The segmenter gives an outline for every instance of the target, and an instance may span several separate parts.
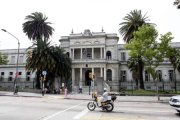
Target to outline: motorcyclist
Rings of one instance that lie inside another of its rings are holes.
[[[103,106],[103,104],[102,103],[108,100],[108,97],[109,93],[108,93],[106,88],[104,88],[104,92],[102,96],[100,97],[99,98],[98,102],[99,106]]]

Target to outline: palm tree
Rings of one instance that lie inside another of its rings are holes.
[[[48,40],[49,38],[53,33],[54,29],[50,26],[51,22],[47,22],[45,21],[49,18],[47,17],[40,12],[34,12],[36,13],[32,13],[32,14],[25,17],[25,20],[28,20],[24,23],[23,24],[23,32],[27,35],[30,40],[32,39],[33,40],[40,40],[40,39],[44,40]]]
[[[42,52],[43,51],[47,50],[49,46],[48,40],[53,33],[54,29],[49,25],[52,23],[48,22],[47,21],[48,17],[47,17],[40,12],[35,12],[30,15],[27,15],[25,18],[26,22],[22,24],[23,26],[23,32],[27,35],[30,40],[32,39],[34,42],[31,48],[33,52],[33,59],[32,57],[28,57],[27,60],[27,65],[26,63],[27,70],[31,70],[33,71],[37,70],[37,82],[36,87],[39,88],[40,88],[40,75],[42,72],[42,70],[46,69],[45,66],[47,62],[46,61],[46,60],[42,58],[45,57],[47,53],[44,53],[43,56],[40,56]],[[36,61],[41,61],[41,64],[36,63]],[[48,61],[50,61],[49,58]],[[35,49],[34,47],[35,45]],[[43,42],[44,41],[46,42]],[[42,63],[43,62],[45,63]]]
[[[63,77],[66,80],[68,80],[71,75],[71,60],[65,53],[64,55],[64,50],[63,50],[59,47],[55,47],[50,45],[50,42],[45,42],[47,41],[38,40],[40,41],[35,41],[33,45],[30,49],[33,49],[32,54],[33,55],[28,56],[27,59],[26,69],[31,70],[32,72],[36,71],[40,74],[41,74],[43,70],[47,71],[47,80],[45,83],[49,82],[51,84],[49,85],[52,89],[53,88],[54,78],[60,76],[62,80]],[[39,83],[40,77],[41,76],[38,76],[37,83]],[[40,87],[38,84],[36,87]]]
[[[28,48],[32,50],[31,56],[30,54],[27,58],[27,62],[26,66],[27,70],[34,71],[32,72],[37,71],[37,83],[40,83],[40,75],[44,69],[45,70],[48,72],[47,77],[48,78],[52,80],[49,82],[53,84],[54,78],[58,76],[61,76],[61,78],[66,78],[66,79],[70,77],[71,69],[71,62],[70,58],[65,55],[62,50],[58,47],[51,46],[51,42],[49,40],[50,36],[52,35],[54,30],[50,25],[51,24],[50,22],[46,22],[47,18],[46,16],[39,12],[35,12],[25,17],[25,20],[28,20],[24,23],[23,24],[23,32],[27,35],[30,40],[32,39],[33,41],[33,45]],[[37,85],[38,88],[41,88],[39,87],[41,86]]]
[[[33,72],[36,71],[37,71],[38,75],[37,73],[36,87],[39,88],[40,88],[40,77],[43,75],[41,75],[43,70],[48,71],[49,74],[49,72],[53,67],[54,69],[55,62],[57,62],[53,60],[49,53],[52,51],[50,51],[51,45],[50,47],[50,42],[43,41],[41,40],[37,40],[39,41],[34,41],[32,46],[27,49],[28,52],[29,49],[32,50],[32,55],[27,56],[27,58],[26,69]]]
[[[152,23],[148,23],[149,20],[147,16],[145,15],[147,14],[143,15],[142,16],[141,10],[134,10],[132,11],[123,18],[124,22],[120,23],[119,25],[121,26],[119,30],[120,34],[123,36],[123,40],[127,43],[129,43],[133,37],[133,33],[139,30],[137,29],[143,25],[153,25]],[[144,89],[143,74],[143,64],[144,64],[141,58],[141,56],[138,56],[138,66],[139,64],[138,68],[139,72],[140,86],[141,89]]]
[[[138,88],[138,84],[139,74],[139,67],[138,58],[134,58],[132,57],[130,58],[129,58],[127,62],[128,66],[128,67],[130,70],[131,72],[132,70],[132,76],[136,83],[136,87]]]
[[[148,18],[145,13],[145,15],[142,15],[141,10],[134,10],[132,11],[123,18],[124,22],[120,23],[119,25],[121,26],[119,30],[120,34],[123,36],[123,40],[127,43],[131,42],[130,41],[133,37],[133,32],[138,30],[138,28],[145,24],[153,24],[151,23],[146,22],[150,20]]]
[[[69,80],[71,76],[71,72],[72,68],[71,69],[72,62],[68,55],[66,54],[64,54],[64,50],[59,47],[54,47],[53,53],[52,56],[57,62],[56,69],[53,70],[56,70],[52,72],[56,73],[57,76],[61,76],[60,77],[62,81],[63,79],[66,84],[64,85],[68,85],[68,84],[70,81]]]
[[[177,9],[180,9],[180,0],[175,0],[174,3],[175,6],[177,6]]]

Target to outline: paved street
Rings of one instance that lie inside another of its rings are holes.
[[[40,94],[26,93],[20,93],[15,98],[12,93],[0,92],[0,120],[179,120],[180,116],[176,111],[169,106],[167,102],[168,98],[161,98],[164,99],[160,102],[157,102],[155,97],[121,96],[119,96],[117,101],[115,101],[115,107],[113,112],[109,113],[105,112],[98,108],[93,111],[89,111],[86,106],[91,96],[85,95],[81,95],[73,94],[75,95],[70,95],[65,100],[63,95],[45,95],[43,98]],[[124,100],[127,99],[127,101]]]

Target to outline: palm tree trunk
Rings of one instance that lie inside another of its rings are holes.
[[[41,77],[39,73],[37,72],[36,85],[34,86],[38,89],[41,89],[40,85],[40,81]]]

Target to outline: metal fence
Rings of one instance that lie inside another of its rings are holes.
[[[34,79],[26,80],[28,79],[17,79],[16,84],[19,89],[31,89],[35,88],[35,84]],[[0,88],[3,88],[9,90],[13,90],[14,84],[14,80],[4,79],[0,81]]]
[[[134,81],[125,81],[116,80],[112,81],[106,81],[106,82],[109,86],[111,91],[119,92],[127,90],[135,90],[139,88],[139,84],[137,85],[138,84]],[[176,90],[174,89],[180,91],[180,80],[177,80],[176,83],[173,81],[163,82],[157,82],[158,89],[162,91]],[[35,88],[36,83],[34,81],[36,80],[32,79],[28,81],[25,79],[20,79],[22,80],[17,80],[16,83],[19,89],[31,89]],[[15,81],[8,81],[8,79],[4,79],[6,80],[0,81],[0,88],[4,88],[8,90],[13,90],[14,82]],[[156,87],[155,82],[149,81],[144,81],[144,84],[145,90],[156,90]],[[70,80],[66,82],[69,92],[71,92],[73,90],[77,89],[78,92],[79,86],[72,86],[72,81]],[[83,83],[81,83],[85,86],[81,86],[88,89],[89,89],[89,87]],[[97,84],[95,81],[95,86],[97,86]]]
[[[156,84],[157,84],[159,90],[165,91],[174,90],[175,90],[176,87],[176,90],[180,90],[180,81],[176,81],[176,84],[173,80],[173,82],[158,82],[155,84],[155,82],[151,81],[144,81],[144,86],[145,90],[156,90]],[[138,82],[138,86],[137,83],[134,81],[128,81],[124,82],[120,81],[107,81],[107,83],[110,87],[112,92],[113,91],[117,91],[118,92],[126,90],[133,90],[138,89],[140,84]]]

